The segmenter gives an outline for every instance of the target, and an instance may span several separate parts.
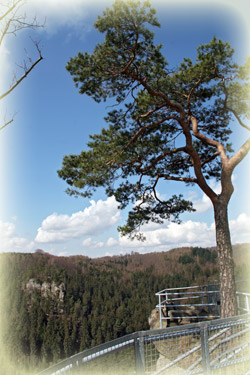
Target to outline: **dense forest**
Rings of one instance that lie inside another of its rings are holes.
[[[214,248],[207,249],[195,247],[174,249],[167,252],[144,254],[133,253],[121,256],[106,257],[93,259],[83,256],[57,257],[39,250],[32,254],[22,253],[6,253],[0,255],[1,275],[1,333],[6,351],[14,359],[16,364],[25,364],[26,368],[42,369],[55,362],[91,347],[138,330],[148,329],[148,316],[157,303],[155,293],[164,288],[205,284],[219,278],[216,264],[217,254]],[[239,245],[234,247],[236,274],[238,279],[247,276],[246,255],[250,251],[249,245]]]

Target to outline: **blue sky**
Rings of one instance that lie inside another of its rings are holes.
[[[55,255],[69,255],[80,254],[95,257],[128,253],[132,251],[144,252],[161,251],[181,246],[212,246],[216,243],[213,225],[213,212],[209,202],[200,191],[193,187],[187,188],[181,184],[162,185],[160,193],[168,196],[177,191],[192,199],[198,212],[191,214],[183,214],[181,226],[167,222],[160,226],[150,225],[144,228],[147,238],[146,242],[140,243],[119,237],[116,227],[126,220],[126,212],[119,211],[113,198],[107,198],[101,188],[90,200],[70,197],[65,194],[66,184],[58,178],[57,171],[61,166],[63,155],[78,153],[85,147],[89,134],[99,132],[104,125],[103,118],[107,109],[107,104],[97,104],[90,98],[79,94],[65,68],[68,60],[80,51],[92,51],[96,43],[103,38],[92,26],[96,18],[112,1],[93,2],[82,0],[72,0],[68,2],[61,0],[31,0],[26,7],[27,14],[31,17],[35,14],[42,23],[46,17],[45,27],[38,31],[24,31],[16,37],[11,36],[6,40],[1,53],[1,92],[8,86],[16,67],[15,63],[21,63],[25,55],[25,48],[35,59],[35,51],[30,39],[39,40],[44,59],[11,95],[0,103],[1,119],[16,113],[14,123],[2,131],[0,135],[1,208],[0,217],[0,232],[1,238],[0,251],[34,252],[38,247]],[[250,55],[249,47],[249,32],[247,24],[250,7],[246,0],[230,1],[151,1],[156,10],[162,28],[155,30],[157,43],[163,43],[163,50],[170,65],[174,67],[185,57],[195,57],[196,47],[203,43],[209,42],[214,35],[225,41],[229,41],[236,51],[235,57],[239,63],[244,63],[245,56]],[[229,214],[232,242],[250,242],[250,233],[249,166],[249,155],[234,172],[235,191],[229,206]],[[235,146],[239,146],[248,135],[243,129],[237,128],[232,140]],[[212,186],[219,190],[215,182],[211,181]]]

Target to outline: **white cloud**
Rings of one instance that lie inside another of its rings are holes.
[[[215,239],[214,222],[210,225],[204,222],[193,221],[189,220],[179,224],[166,222],[164,225],[144,226],[144,232],[146,236],[146,242],[141,242],[136,240],[132,241],[126,237],[120,237],[118,241],[114,238],[110,236],[106,242],[101,240],[97,241],[94,236],[88,237],[82,241],[82,246],[88,253],[88,249],[92,249],[92,256],[101,256],[113,247],[115,253],[125,254],[132,250],[144,253],[154,251],[165,251],[174,247],[191,246],[196,246],[207,247],[215,245]],[[74,237],[69,237],[77,234],[82,235],[83,231],[85,235],[88,230],[92,231],[93,228],[85,227],[87,222],[95,223],[95,219],[101,215],[107,221],[113,222],[117,208],[117,203],[114,198],[110,198],[106,201],[92,202],[88,208],[81,212],[82,218],[79,222],[74,220],[74,216],[58,215],[62,221],[57,223],[52,220],[49,227],[48,223],[40,228],[40,232],[38,234],[45,243],[52,237],[59,242],[57,238],[61,238],[61,231],[65,230],[64,241],[69,241]],[[0,251],[3,252],[11,251],[16,252],[30,252],[35,250],[38,246],[37,241],[31,241],[17,234],[16,225],[12,222],[8,222],[0,221]],[[250,242],[250,217],[246,213],[242,213],[235,219],[230,221],[230,226],[232,241],[233,244],[243,242]],[[50,248],[49,252],[60,256],[72,255],[70,248],[71,246],[65,243],[62,249],[60,242],[57,246],[54,242],[55,249]],[[99,221],[99,226],[95,228],[95,235],[98,231],[106,231]],[[93,249],[100,250],[93,255]],[[105,211],[105,205],[110,207]],[[104,216],[104,211],[109,213]],[[77,252],[80,253],[80,246]],[[62,228],[62,223],[66,225]],[[84,228],[83,230],[78,228]]]
[[[67,251],[63,251],[57,254],[59,257],[64,257],[69,255]]]
[[[198,195],[196,191],[189,191],[188,194],[187,199],[188,199],[193,202],[193,205],[197,213],[202,213],[212,208],[212,204],[211,201],[207,195],[203,193],[202,197],[199,199],[197,199],[197,195]],[[211,188],[213,189],[216,194],[219,194],[221,189],[221,187],[220,183],[216,182],[215,180],[211,180],[210,183]]]
[[[93,246],[95,248],[102,248],[104,246],[104,242],[100,241],[101,242],[95,242]]]
[[[11,237],[15,232],[15,225],[12,223],[0,221],[0,233],[1,239],[5,237]]]
[[[105,255],[106,256],[110,257],[114,254],[109,253],[111,252],[106,252]]]
[[[197,222],[189,220],[180,224],[169,222],[162,225],[147,226],[142,227],[142,231],[146,237],[146,241],[142,242],[135,240],[131,241],[128,237],[119,237],[120,245],[123,249],[128,248],[135,248],[139,251],[158,251],[175,247],[190,246],[210,247],[215,245],[215,226],[213,222],[210,226],[204,222]],[[230,220],[229,224],[231,233],[232,243],[243,242],[250,242],[250,216],[242,212],[235,220]]]
[[[92,240],[90,237],[86,239],[82,242],[82,245],[86,247],[90,247],[92,244]]]
[[[1,240],[0,245],[0,251],[3,252],[9,252],[7,251],[15,252],[22,251],[20,252],[30,251],[34,250],[34,242],[22,237],[19,237],[16,233],[16,228],[14,224],[10,222],[8,222],[0,221],[0,236]]]
[[[10,52],[7,47],[4,39],[0,47],[0,57],[1,55],[0,64],[0,72],[1,80],[0,84],[1,94],[6,88],[7,83],[10,84],[9,79],[10,70],[9,65]]]
[[[98,235],[116,224],[120,218],[120,212],[118,209],[118,204],[114,197],[109,197],[106,201],[100,200],[96,202],[93,200],[90,201],[90,206],[81,211],[74,213],[70,216],[65,214],[60,214],[54,213],[43,220],[42,224],[38,231],[35,241],[41,243],[60,242],[70,240],[76,238],[80,238],[85,235],[89,235],[93,234]]]
[[[107,240],[107,246],[109,247],[118,246],[119,245],[119,241],[118,241],[115,239],[111,237]]]
[[[45,19],[46,21],[44,31],[49,34],[52,35],[59,31],[60,27],[68,27],[72,29],[69,35],[69,40],[75,32],[79,36],[77,37],[81,37],[92,28],[92,23],[91,26],[88,22],[89,14],[89,10],[93,7],[93,3],[89,1],[77,0],[30,0],[26,7],[27,12],[30,18],[36,14],[38,20],[42,23]]]
[[[250,217],[245,213],[241,213],[237,218],[236,220],[230,220],[230,229],[231,233],[232,243],[243,242],[250,242]]]
[[[99,242],[95,241],[94,241],[90,238],[85,239],[82,243],[82,244],[84,247],[95,248],[100,248],[104,247],[104,242],[100,241]]]
[[[186,198],[193,202],[193,205],[197,213],[201,213],[205,212],[213,208],[211,201],[207,195],[203,193],[202,197],[198,199],[197,200],[198,193],[195,191],[189,191]],[[217,180],[211,180],[209,183],[210,186],[216,194],[220,194],[221,190],[221,183],[216,181]],[[235,185],[235,189],[237,192],[237,184],[235,183],[237,180],[237,175],[233,173],[232,177],[232,181]]]
[[[211,201],[207,195],[203,194],[202,198],[200,199],[193,200],[193,204],[194,208],[195,209],[197,213],[201,213],[206,211],[212,208],[212,204]]]
[[[158,226],[158,229],[150,231],[145,231],[146,238],[146,242],[141,242],[136,240],[132,241],[125,237],[120,237],[120,243],[122,247],[156,247],[159,251],[159,247],[164,247],[165,249],[169,249],[175,246],[189,246],[193,245],[200,246],[210,246],[214,245],[215,240],[215,236],[214,231],[211,226],[208,226],[207,223],[195,222],[190,220],[180,224],[172,223],[168,223],[167,227]]]
[[[98,241],[100,242],[94,240],[90,237],[89,237],[83,241],[82,242],[82,246],[85,248],[93,248],[97,249],[99,248],[103,248],[104,246],[111,247],[119,246],[119,241],[111,237],[105,243],[101,241]]]

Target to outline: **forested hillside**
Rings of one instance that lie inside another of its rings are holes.
[[[108,257],[93,259],[83,256],[61,257],[53,256],[40,250],[33,254],[17,253],[11,253],[1,254],[1,281],[2,301],[1,305],[2,335],[5,347],[10,355],[14,356],[16,363],[21,363],[33,368],[43,368],[73,354],[101,343],[132,332],[149,328],[147,318],[157,302],[155,292],[168,287],[186,286],[207,283],[218,278],[216,262],[217,255],[215,249],[187,248],[182,248],[164,252],[141,255],[135,252],[129,255]],[[236,273],[241,279],[246,273],[246,255],[249,251],[249,245],[241,245],[234,248],[235,253]]]

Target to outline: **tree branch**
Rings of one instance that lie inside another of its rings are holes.
[[[162,104],[158,106],[153,109],[152,109],[145,113],[138,116],[137,116],[136,120],[137,120],[138,123],[140,119],[143,119],[148,117],[152,114],[156,112],[160,109],[164,107],[165,105],[165,103]],[[140,124],[139,124],[140,126],[142,125]]]
[[[8,0],[1,8],[2,13],[0,16],[0,24],[1,28],[0,35],[0,47],[4,39],[7,34],[12,34],[16,35],[16,33],[23,29],[29,28],[33,29],[39,27],[43,27],[44,25],[38,23],[35,16],[32,22],[28,22],[25,14],[18,14],[20,8],[24,5],[25,1],[23,0]],[[12,82],[9,89],[0,95],[0,100],[4,99],[7,96],[24,80],[35,67],[43,58],[39,46],[37,42],[32,41],[36,48],[39,57],[33,62],[31,58],[27,55],[27,62],[26,59],[20,67],[23,71],[18,79],[14,73]],[[13,118],[9,121],[5,121],[4,125],[0,126],[0,130],[4,129],[8,125],[13,122]]]
[[[129,144],[132,144],[136,142],[140,135],[143,135],[147,129],[148,129],[159,126],[160,125],[166,121],[173,120],[179,121],[177,120],[179,119],[175,116],[171,116],[165,117],[162,119],[156,122],[154,122],[144,126],[140,124],[139,117],[141,117],[142,116],[138,116],[137,121],[138,125],[139,123],[140,128],[132,138]]]
[[[224,146],[219,142],[215,140],[209,138],[203,134],[199,132],[198,128],[198,124],[197,120],[194,116],[190,116],[190,121],[191,119],[193,133],[196,138],[209,145],[213,147],[216,147],[221,158],[222,162],[224,164],[228,162],[228,158],[225,151]]]
[[[0,21],[1,21],[7,17],[17,6],[17,5],[23,1],[24,0],[17,0],[17,1],[13,3],[13,5],[9,8],[7,10],[1,17],[0,15]]]
[[[178,181],[188,183],[198,183],[198,179],[197,178],[189,177],[178,177],[169,175],[161,174],[159,176],[160,178],[164,178],[166,180]]]
[[[160,178],[159,174],[156,178],[155,182],[152,188],[153,190],[154,196],[157,201],[162,204],[163,203],[158,197],[156,191],[156,187],[158,182]]]
[[[193,166],[196,178],[197,183],[201,189],[211,200],[213,203],[217,199],[217,195],[210,187],[207,183],[202,172],[202,167],[200,157],[197,151],[193,147],[192,139],[190,131],[188,127],[183,127],[183,131],[185,135],[186,139],[186,151],[190,156],[192,158]],[[193,133],[199,139],[206,143],[211,141],[213,146],[218,148],[220,146],[219,142],[213,143],[213,140],[211,140],[202,134],[198,130],[198,124],[196,118],[193,116],[191,116],[187,119],[191,120]],[[221,157],[221,151],[220,154]]]
[[[216,158],[216,157],[220,155],[220,154],[218,151],[216,152],[210,157],[201,163],[201,167],[202,167],[206,164],[210,162]]]
[[[233,156],[229,159],[228,168],[233,171],[233,170],[245,157],[248,153],[250,149],[250,137],[239,149]]]
[[[159,97],[163,99],[168,107],[176,111],[180,114],[180,120],[184,120],[185,116],[185,112],[181,104],[170,100],[163,92],[154,90],[146,83],[146,78],[142,79],[138,77],[133,77],[133,75],[131,75],[132,78],[137,80],[137,81],[141,82],[142,86],[147,90],[149,94],[155,97]]]
[[[13,118],[0,127],[0,132],[2,130],[7,126],[15,120]]]
[[[240,118],[234,110],[226,105],[225,108],[231,112],[232,112],[235,117],[240,125],[244,128],[248,130],[249,131],[250,131],[250,127],[243,123]]]
[[[43,58],[41,54],[41,52],[39,48],[38,43],[35,43],[37,50],[39,54],[39,58],[27,69],[24,67],[22,68],[26,71],[25,72],[18,80],[16,80],[15,84],[12,85],[9,90],[8,90],[0,96],[0,100],[1,100],[12,92],[28,75],[34,68]]]
[[[199,85],[202,80],[202,78],[200,78],[197,82],[196,81],[194,85],[191,89],[188,95],[187,96],[187,102],[188,114],[191,115],[191,107],[190,100],[192,95],[194,91]]]
[[[224,108],[231,112],[234,115],[238,122],[241,126],[249,131],[250,131],[250,127],[243,123],[238,115],[235,110],[234,110],[230,107],[227,105],[228,95],[228,91],[225,84],[225,79],[223,76],[222,80],[223,86],[223,90],[225,95],[224,102]]]
[[[147,172],[148,171],[154,167],[158,162],[164,159],[167,155],[170,156],[175,154],[179,152],[186,152],[186,148],[184,147],[179,147],[181,148],[177,148],[170,150],[169,150],[160,154],[159,156],[155,158],[151,164],[147,167],[142,169],[138,169],[138,172],[143,173]]]
[[[22,22],[24,25],[26,17],[27,16],[16,17],[16,15],[18,11],[23,5],[23,0],[18,0],[15,2],[13,2],[13,4],[7,11],[4,15],[0,17],[0,22],[6,21],[6,24],[1,34],[0,42],[0,46],[1,45],[4,38],[7,34],[11,34],[12,32],[15,36],[17,31],[23,29],[21,28],[34,27],[32,23],[30,24],[26,23],[26,26],[21,26]],[[14,25],[14,29],[10,31],[8,29],[12,26],[10,25]],[[16,23],[20,23],[19,27],[16,27]]]
[[[135,51],[136,51],[136,47],[134,47],[133,52],[133,56],[122,70],[114,72],[109,72],[114,75],[117,75],[122,74],[140,83],[148,92],[151,96],[155,97],[159,97],[163,99],[167,106],[168,107],[177,111],[180,115],[182,120],[185,118],[185,112],[181,104],[170,100],[167,95],[160,91],[155,90],[151,87],[148,85],[147,80],[146,78],[142,78],[132,72],[129,72],[129,68],[134,61],[136,56]]]

